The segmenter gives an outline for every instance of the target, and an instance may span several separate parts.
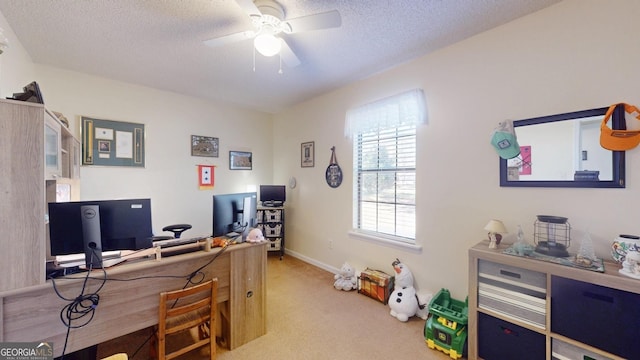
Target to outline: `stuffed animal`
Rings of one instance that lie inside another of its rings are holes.
[[[428,320],[429,310],[429,304],[432,298],[433,298],[433,294],[429,292],[419,291],[417,295],[419,306],[418,311],[417,309],[416,316],[417,316],[424,320]]]
[[[262,231],[258,228],[254,228],[248,233],[247,238],[247,242],[254,243],[258,243],[267,241],[264,237]]]
[[[338,274],[335,274],[334,279],[335,279],[334,286],[337,290],[341,290],[348,291],[353,290],[357,288],[356,284],[356,280],[355,271],[346,261],[342,266]]]
[[[411,317],[417,314],[419,310],[423,310],[428,306],[420,303],[415,289],[413,284],[414,282],[413,276],[409,268],[403,264],[400,260],[396,259],[392,264],[393,268],[396,273],[394,286],[394,290],[391,294],[388,301],[390,309],[390,315],[395,317],[402,322],[406,322]],[[425,316],[425,320],[428,313],[427,309],[427,313],[421,312],[420,317]]]

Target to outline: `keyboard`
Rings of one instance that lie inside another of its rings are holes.
[[[181,245],[192,244],[210,237],[209,235],[203,235],[205,236],[200,236],[188,238],[179,238],[164,240],[153,241],[153,247],[159,246],[162,248],[166,248]]]

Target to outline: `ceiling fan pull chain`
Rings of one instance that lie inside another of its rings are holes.
[[[282,65],[282,55],[280,51],[279,56],[279,67],[280,67],[278,72],[279,74],[283,74]]]
[[[253,48],[253,71],[254,73],[256,69],[255,66],[255,51],[256,53],[255,47],[251,47]]]

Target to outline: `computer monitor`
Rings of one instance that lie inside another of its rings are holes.
[[[243,240],[245,240],[251,228],[256,226],[257,204],[257,193],[252,192],[240,193],[216,195],[213,196],[213,223],[212,237],[226,236],[233,232],[241,234]]]
[[[286,200],[286,189],[285,185],[260,185],[259,191],[260,195],[260,200],[263,206],[282,206]]]
[[[100,234],[102,251],[127,250],[143,249],[152,247],[151,238],[153,234],[151,222],[151,208],[150,199],[125,199],[121,200],[109,200],[48,203],[49,215],[49,232],[50,252],[52,256],[84,253],[85,251],[81,210],[82,206],[95,205],[99,212]]]

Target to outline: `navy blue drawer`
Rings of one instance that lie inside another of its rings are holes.
[[[483,313],[478,313],[478,355],[485,360],[504,360],[508,359],[529,360],[538,360],[546,358],[546,339],[544,335],[502,320]]]
[[[551,282],[551,331],[560,334],[622,357],[632,359],[640,359],[640,346],[636,346],[639,340],[640,328],[640,295],[624,291],[574,280],[553,276]]]

